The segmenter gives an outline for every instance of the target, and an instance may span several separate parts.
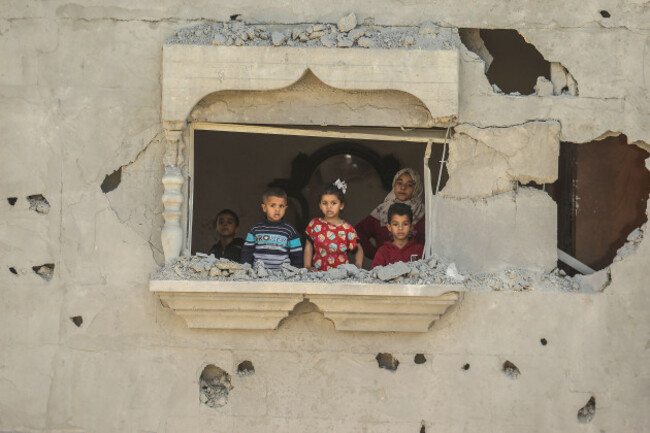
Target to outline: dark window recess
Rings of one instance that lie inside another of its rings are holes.
[[[552,191],[558,206],[558,248],[564,251],[595,270],[603,269],[612,263],[619,249],[626,243],[627,237],[633,230],[647,221],[646,205],[650,190],[650,172],[646,169],[645,160],[650,156],[648,152],[634,145],[628,145],[626,136],[622,135],[588,143],[561,143],[559,161],[559,177]],[[569,273],[575,272],[561,265]]]
[[[526,41],[521,34],[515,30],[509,29],[480,29],[480,36],[489,52],[494,57],[486,74],[490,83],[497,86],[505,93],[513,93],[518,92],[523,95],[534,94],[537,77],[542,76],[550,80],[550,64],[534,46]]]
[[[196,130],[194,134],[194,159],[192,239],[191,253],[202,252],[207,253],[216,242],[212,221],[221,209],[230,208],[238,214],[240,221],[238,236],[245,237],[251,226],[263,219],[260,207],[262,191],[270,185],[284,188],[288,194],[288,206],[284,219],[302,233],[311,218],[322,215],[318,205],[320,191],[323,185],[339,177],[347,181],[346,203],[342,218],[354,225],[360,222],[382,201],[390,190],[394,174],[402,167],[413,167],[423,176],[422,163],[426,144],[372,140],[357,140],[317,137]],[[432,183],[437,182],[443,145],[434,144],[430,160]],[[442,180],[443,186],[447,176],[443,171]],[[247,176],[248,171],[256,176]]]

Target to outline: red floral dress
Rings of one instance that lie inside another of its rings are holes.
[[[348,252],[355,250],[357,248],[358,236],[353,226],[346,222],[336,225],[328,223],[320,218],[314,218],[310,222],[305,230],[305,232],[313,242],[314,250],[312,261],[313,268],[318,271],[325,271],[332,268],[335,268],[342,264],[348,263]]]

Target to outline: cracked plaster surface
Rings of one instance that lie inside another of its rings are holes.
[[[504,128],[477,128],[470,125],[458,125],[455,129],[455,134],[450,142],[447,167],[450,179],[440,193],[443,197],[458,198],[482,198],[512,190],[518,182],[525,183],[533,181],[539,184],[551,183],[557,179],[557,160],[559,153],[559,143],[560,125],[556,122],[530,122],[525,124]]]

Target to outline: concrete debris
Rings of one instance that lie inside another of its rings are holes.
[[[300,268],[295,267],[287,263],[283,263],[281,266],[281,269],[285,277],[291,277],[299,274],[300,272]]]
[[[227,39],[226,38],[224,35],[220,34],[216,34],[212,42],[212,45],[216,45],[218,46],[226,44]]]
[[[575,286],[576,284],[580,290],[587,292],[600,292],[604,291],[607,286],[611,283],[611,275],[609,270],[610,269],[606,268],[589,275],[582,275],[578,274],[574,276]]]
[[[338,40],[337,45],[338,47],[343,48],[349,48],[353,46],[354,42],[354,41],[348,38],[342,38]]]
[[[166,44],[232,46],[283,46],[343,48],[375,48],[442,50],[454,49],[460,47],[460,40],[457,29],[441,27],[429,22],[419,27],[395,27],[368,25],[358,26],[356,15],[352,13],[340,19],[336,24],[319,23],[312,25],[249,25],[240,21],[224,23],[203,23],[179,30],[167,40]]]
[[[352,30],[356,27],[357,23],[357,19],[355,14],[354,13],[350,13],[350,14],[340,19],[337,24],[338,30],[341,32],[348,32]]]
[[[328,33],[325,31],[316,31],[318,32],[314,32],[309,35],[309,39],[318,39],[326,35]]]
[[[330,34],[325,36],[320,39],[322,45],[328,48],[334,47],[337,43],[337,38],[336,34]]]
[[[274,46],[279,46],[283,44],[288,38],[287,34],[281,33],[276,31],[271,34],[271,39]]]
[[[369,270],[356,268],[353,264],[347,264],[326,272],[310,272],[304,268],[299,269],[287,264],[280,270],[266,269],[260,261],[253,267],[247,264],[234,263],[221,258],[212,263],[207,263],[212,256],[206,257],[193,256],[176,258],[168,265],[158,270],[152,279],[159,280],[204,280],[217,281],[263,279],[267,281],[287,281],[307,283],[324,283],[334,282],[380,284],[461,284],[469,291],[558,292],[597,292],[602,285],[599,276],[571,277],[558,269],[548,273],[519,268],[508,268],[498,272],[462,275],[448,263],[437,257],[426,260],[404,263],[397,263]]]
[[[265,268],[264,263],[260,261],[259,261],[255,263],[255,265],[254,270],[256,274],[257,278],[265,278],[269,276],[268,272]]]
[[[634,253],[643,239],[645,230],[647,223],[644,223],[641,227],[637,228],[630,233],[627,238],[627,242],[617,251],[617,255],[614,259],[614,263],[622,260]]]
[[[335,280],[339,280],[344,279],[348,276],[348,272],[344,269],[337,268],[333,268],[325,272],[325,275],[326,279]]]
[[[534,87],[536,95],[541,97],[545,96],[549,96],[553,95],[554,89],[553,83],[549,80],[542,76],[538,76],[536,84]]]
[[[385,266],[380,266],[376,268],[378,278],[383,281],[389,281],[410,273],[411,269],[409,266],[402,262],[392,264]]]
[[[348,263],[348,264],[341,265],[336,269],[340,269],[345,271],[349,277],[354,277],[352,278],[359,276],[360,272],[360,270],[357,266]]]
[[[504,93],[496,84],[492,84],[492,88],[494,93],[499,94],[504,94]]]
[[[362,37],[357,40],[357,45],[360,47],[366,48],[370,48],[375,46],[375,42],[370,38],[366,37]]]
[[[365,34],[364,30],[363,30],[359,28],[353,30],[348,33],[348,37],[353,41],[355,41],[361,37]]]
[[[422,35],[428,35],[434,37],[438,35],[439,31],[439,26],[437,26],[431,22],[427,22],[423,24],[422,24],[419,30],[419,34]]]
[[[456,281],[461,282],[466,278],[460,274],[455,264],[451,263],[447,268],[446,271],[446,275]]]

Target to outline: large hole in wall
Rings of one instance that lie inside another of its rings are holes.
[[[485,73],[491,85],[496,85],[503,93],[518,93],[524,95],[534,94],[537,78],[541,76],[551,80],[550,64],[534,46],[526,41],[520,33],[515,30],[509,29],[460,29],[459,34],[464,45],[481,56],[486,62],[488,67]]]
[[[405,167],[415,168],[422,176],[425,143],[338,139],[331,138],[200,130],[195,130],[193,154],[193,206],[191,250],[193,254],[199,252],[208,253],[218,239],[215,230],[215,217],[220,210],[227,208],[235,211],[239,218],[238,237],[245,237],[250,227],[264,218],[260,206],[262,192],[271,184],[282,187],[289,194],[289,206],[284,219],[302,233],[310,219],[321,215],[318,205],[319,192],[325,182],[341,178],[348,183],[345,208],[341,218],[355,225],[383,201],[390,188],[394,173]],[[433,183],[437,183],[442,146],[434,144],[430,161]],[[447,176],[445,170],[441,180],[444,186]],[[366,258],[366,267],[371,263]]]
[[[633,243],[641,238],[640,233],[635,230],[647,221],[646,209],[650,188],[650,171],[646,169],[645,161],[650,154],[637,146],[628,144],[626,136],[620,135],[586,143],[561,143],[558,180],[549,191],[558,204],[558,248],[595,270],[600,270],[610,265],[619,254],[625,257],[626,250],[618,251],[626,242]],[[568,272],[574,273],[573,269],[560,265]]]

